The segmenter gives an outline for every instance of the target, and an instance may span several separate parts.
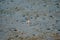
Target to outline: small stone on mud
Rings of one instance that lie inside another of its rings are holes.
[[[47,28],[47,30],[50,30],[50,28]]]
[[[31,34],[34,36],[35,36],[35,34]]]
[[[52,15],[49,17],[54,17]]]
[[[22,16],[25,17],[25,15]]]
[[[60,31],[60,29],[57,30]]]
[[[59,5],[59,3],[56,3],[56,5]]]
[[[60,20],[56,20],[56,22],[57,24]]]
[[[14,36],[17,37],[18,37],[18,35]]]
[[[39,14],[37,14],[36,17],[39,17]]]
[[[16,20],[17,23],[19,20]]]
[[[17,29],[13,30],[16,31],[17,31]]]
[[[30,18],[33,19],[33,17]]]

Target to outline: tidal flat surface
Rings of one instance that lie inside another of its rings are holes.
[[[0,40],[60,40],[60,0],[0,0]]]

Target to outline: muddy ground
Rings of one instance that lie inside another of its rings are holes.
[[[0,40],[60,40],[60,0],[0,0]]]

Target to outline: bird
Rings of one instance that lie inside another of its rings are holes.
[[[29,26],[30,24],[30,20],[27,20],[26,22]]]

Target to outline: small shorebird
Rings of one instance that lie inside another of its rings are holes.
[[[29,26],[30,24],[30,20],[27,20],[26,22]]]

